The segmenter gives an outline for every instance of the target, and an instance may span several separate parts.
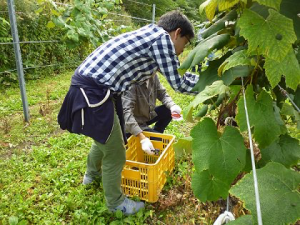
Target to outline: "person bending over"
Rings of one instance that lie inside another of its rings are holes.
[[[88,184],[101,176],[106,203],[109,210],[113,212],[120,210],[126,215],[134,214],[144,207],[144,203],[132,200],[124,196],[121,187],[121,173],[126,160],[125,150],[126,136],[125,137],[121,93],[127,90],[134,83],[141,84],[150,78],[155,71],[159,70],[166,78],[174,90],[192,95],[192,89],[200,77],[190,73],[180,76],[177,70],[179,66],[178,55],[182,53],[185,46],[194,35],[194,29],[188,18],[178,11],[173,11],[165,14],[160,18],[157,24],[150,24],[131,32],[121,34],[104,43],[90,54],[75,71],[71,81],[71,85],[58,115],[58,122],[61,128],[74,133],[83,134],[90,137],[94,140],[87,158],[87,168],[83,180],[83,184]]]

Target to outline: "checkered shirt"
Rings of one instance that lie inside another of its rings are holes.
[[[150,78],[153,73],[158,70],[165,76],[174,90],[184,93],[191,93],[191,91],[197,82],[199,78],[198,76],[187,72],[184,76],[180,76],[177,70],[179,66],[178,58],[175,52],[175,48],[168,33],[163,29],[157,25],[151,24],[134,31],[122,34],[112,39],[98,47],[95,51],[91,53],[79,67],[78,71],[80,75],[89,76],[94,78],[100,83],[109,86],[111,90],[118,92],[122,92],[129,89],[130,85],[133,83],[141,83]]]

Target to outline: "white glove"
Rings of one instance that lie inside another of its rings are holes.
[[[228,211],[226,211],[220,215],[219,216],[216,221],[215,221],[213,225],[221,225],[226,223],[230,221],[234,221],[235,219],[234,215],[230,212]]]
[[[153,153],[155,152],[150,150],[155,150],[155,148],[154,148],[152,143],[151,142],[149,138],[146,138],[140,141],[142,148],[142,150],[146,152],[147,154],[151,155],[155,154]]]
[[[174,105],[170,108],[171,114],[180,114],[182,110],[181,109],[178,105]]]

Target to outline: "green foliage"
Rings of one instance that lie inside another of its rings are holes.
[[[272,100],[270,96],[267,92],[263,91],[258,95],[257,100],[254,99],[254,94],[252,86],[248,86],[246,92],[246,99],[249,117],[250,124],[254,127],[254,136],[255,140],[259,143],[259,148],[264,148],[268,146],[272,143],[278,138],[281,133],[280,127],[276,120],[273,110],[273,105]],[[236,118],[241,131],[247,131],[247,126],[244,105],[244,99],[240,98],[238,105],[238,112]]]
[[[191,153],[192,151],[191,145],[192,141],[192,137],[187,137],[183,138],[180,138],[173,146],[175,153],[176,158],[180,158],[185,153]]]
[[[192,145],[193,153],[193,161],[196,171],[193,177],[197,181],[194,182],[198,187],[197,180],[201,184],[208,183],[204,188],[200,185],[195,194],[202,201],[210,200],[211,201],[216,200],[220,197],[224,198],[228,195],[228,191],[232,182],[245,166],[246,150],[242,137],[237,129],[230,127],[226,127],[222,135],[219,133],[213,121],[208,118],[206,118],[196,125],[191,132],[191,135],[193,139]],[[223,191],[221,192],[213,189],[218,188]],[[208,188],[210,186],[215,187],[213,188]],[[222,186],[224,187],[216,187],[218,186]],[[197,137],[201,136],[201,138]]]
[[[268,163],[265,167],[257,170],[257,174],[260,197],[262,217],[263,224],[269,225],[278,224],[294,224],[299,218],[300,208],[299,204],[300,199],[300,195],[298,191],[300,180],[300,175],[299,173],[286,168],[282,165],[278,163]],[[248,174],[232,188],[231,187],[230,193],[238,197],[245,203],[245,207],[250,210],[253,217],[254,224],[256,224],[256,208],[254,195],[253,174]]]
[[[35,12],[42,13],[48,12],[51,16],[51,20],[47,22],[47,27],[50,29],[57,27],[63,32],[62,40],[66,41],[69,48],[74,48],[83,45],[87,50],[86,46],[92,44],[94,48],[111,38],[110,31],[109,20],[106,20],[109,12],[114,10],[114,9],[119,3],[119,1],[111,0],[100,1],[86,0],[83,1],[75,0],[73,4],[67,4],[57,5],[54,2],[46,0],[42,0],[38,3],[40,8]]]
[[[192,115],[193,109],[201,103],[205,102],[205,101],[214,97],[220,94],[222,94],[228,91],[229,90],[228,87],[223,84],[223,81],[215,81],[215,82],[205,88],[201,93],[196,96],[194,100],[190,103],[188,107],[183,110],[183,115],[186,119],[187,121],[192,122],[193,120]]]
[[[36,79],[44,76],[52,72],[56,72],[57,73],[63,71],[68,68],[76,66],[81,60],[79,55],[80,49],[69,50],[66,45],[66,43],[60,42],[52,42],[48,43],[20,44],[24,70],[26,80],[31,79]],[[37,8],[36,2],[24,0],[16,1],[15,11],[18,12],[16,15],[18,31],[20,41],[46,41],[59,40],[61,36],[60,30],[55,29],[51,31],[45,27],[49,19],[49,15],[45,14],[40,15],[36,15],[35,11]],[[1,89],[13,84],[17,82],[17,75],[16,71],[10,71],[16,68],[13,44],[9,44],[7,45],[0,45],[0,49],[1,53],[0,58],[0,72],[8,71],[0,74],[0,79]],[[5,33],[1,27],[1,42],[12,42],[12,38],[10,28],[10,26],[5,22]],[[5,21],[9,21],[8,13],[3,13],[1,21]],[[3,11],[7,11],[7,4],[0,4],[0,9]],[[51,66],[47,67],[47,65],[57,65],[57,66]],[[66,64],[59,66],[56,64]]]
[[[92,143],[91,139],[82,135],[72,134],[61,131],[57,122],[57,114],[70,84],[70,79],[73,73],[62,73],[58,76],[53,76],[38,80],[32,80],[27,82],[27,89],[30,102],[30,123],[23,123],[22,112],[22,106],[18,88],[8,87],[0,96],[0,177],[0,224],[67,224],[146,224],[154,210],[147,209],[134,216],[125,217],[119,213],[110,213],[105,205],[102,184],[96,182],[86,187],[81,184],[84,173],[87,153]],[[7,124],[3,124],[4,118],[8,118]],[[5,133],[4,129],[9,130]]]
[[[188,68],[193,67],[197,65],[202,61],[203,61],[206,56],[211,52],[216,49],[221,49],[221,48],[228,43],[230,36],[229,34],[221,34],[219,35],[215,34],[217,35],[212,35],[212,36],[205,40],[200,42],[191,52],[188,56],[187,59],[183,62],[178,70],[180,74],[184,74]]]
[[[123,0],[123,6],[127,12],[131,15],[135,17],[152,20],[152,5],[155,4],[156,6],[155,14],[156,20],[162,15],[167,12],[173,10],[179,10],[183,12],[189,19],[197,21],[204,21],[205,17],[198,14],[198,6],[205,0],[173,0],[175,1],[169,0],[143,0],[139,1]],[[137,20],[133,20],[134,23],[141,25],[145,25],[144,21]],[[140,9],[143,8],[143,10]]]
[[[255,159],[258,165],[259,187],[262,210],[263,224],[290,224],[297,221],[299,214],[299,193],[298,189],[300,182],[298,173],[294,172],[300,160],[298,135],[294,133],[299,126],[299,113],[279,89],[278,84],[288,91],[290,97],[298,106],[300,89],[299,44],[299,20],[295,8],[300,5],[298,0],[264,0],[250,1],[210,0],[203,3],[199,10],[205,12],[210,23],[203,24],[206,29],[202,34],[203,40],[189,54],[178,71],[182,74],[193,66],[202,62],[213,49],[218,49],[217,54],[207,67],[202,67],[199,80],[193,90],[198,92],[194,99],[184,111],[184,118],[188,121],[193,121],[193,109],[200,109],[201,116],[205,114],[216,120],[216,124],[205,116],[191,131],[193,161],[195,168],[192,181],[192,187],[196,197],[202,201],[212,201],[227,197],[229,192],[244,202],[246,209],[250,210],[251,216],[243,217],[231,224],[256,224],[257,219],[252,177],[251,171],[250,154],[244,148],[249,148],[248,129],[246,118],[245,101],[250,121],[251,138],[254,143]],[[213,38],[226,34],[229,38],[217,47],[218,42],[209,43]],[[238,130],[228,127],[237,121]],[[223,148],[222,141],[226,142],[231,148]],[[246,153],[236,157],[238,149]],[[225,11],[215,16],[216,10]],[[223,84],[215,89],[217,81]],[[243,96],[243,87],[246,91],[246,100]],[[248,174],[243,177],[239,176],[241,172]],[[282,215],[282,211],[288,211],[287,215]],[[206,108],[211,105],[207,115]]]
[[[274,8],[275,9],[278,11],[280,9],[280,5],[282,0],[255,0],[253,1],[257,1],[259,4]]]
[[[220,66],[218,72],[220,74],[224,73],[231,68],[244,65],[251,65],[251,60],[246,54],[246,50],[242,50],[236,52],[225,60]]]
[[[265,57],[273,59],[277,61],[283,60],[290,50],[291,46],[297,39],[293,26],[293,23],[291,19],[287,18],[276,11],[271,9],[269,10],[269,14],[270,14],[266,20],[255,12],[246,9],[238,22],[238,25],[241,29],[240,34],[245,37],[248,41],[249,47],[249,52],[257,52],[265,56]]]
[[[296,90],[298,85],[300,82],[300,68],[298,60],[297,60],[293,49],[290,49],[290,51],[283,60],[279,62],[274,60],[270,58],[266,58],[265,62],[264,67],[266,71],[266,75],[270,83],[273,88],[280,82],[282,74],[283,75],[285,76],[287,86],[295,90]]]
[[[266,148],[262,148],[261,150],[262,158],[260,162],[261,164],[265,164],[271,161],[272,162],[277,162],[282,164],[288,168],[289,168],[295,165],[299,162],[300,156],[300,149],[299,140],[293,138],[288,135],[281,135],[279,139],[274,142]]]
[[[237,14],[236,10],[233,10],[227,14],[222,18],[216,22],[210,25],[202,34],[202,38],[206,39],[208,37],[225,28],[225,22],[230,21],[231,21],[237,18]]]

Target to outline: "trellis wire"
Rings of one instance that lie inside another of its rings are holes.
[[[46,40],[44,41],[27,41],[11,42],[0,42],[0,45],[6,45],[18,43],[23,44],[39,43],[53,43],[62,42],[58,40]]]
[[[150,20],[142,18],[129,16],[121,14],[108,12],[108,14],[120,16],[126,17],[134,19],[142,20],[145,21],[152,22],[152,20]]]
[[[250,125],[248,113],[247,105],[246,101],[245,90],[244,86],[243,77],[241,77],[242,85],[243,96],[244,100],[244,104],[246,119],[247,124],[249,141],[250,145],[251,155],[252,171],[253,173],[254,187],[256,203],[257,216],[258,222],[259,225],[262,225],[262,219],[260,203],[258,186],[256,170],[254,152],[253,147],[251,130]]]
[[[298,112],[299,114],[300,110],[298,106],[297,106],[291,98],[286,90],[284,89],[278,84],[278,86],[282,94],[286,96],[292,104],[296,109]]]
[[[64,65],[68,65],[80,63],[83,61],[79,61],[77,62],[66,63],[60,64],[56,64],[42,65],[40,66],[26,67],[22,69],[26,70],[30,69],[41,68],[55,66],[60,66],[62,67]],[[17,69],[10,69],[12,70],[7,70],[0,72],[0,74],[2,74],[12,72],[17,71]]]
[[[23,81],[24,79],[24,71],[29,69],[42,68],[56,66],[69,65],[74,63],[62,64],[53,64],[47,65],[35,66],[24,68],[23,67],[20,50],[19,49],[19,54],[15,53],[16,58],[17,69],[12,69],[0,72],[0,74],[3,74],[17,71],[18,75],[19,81]],[[61,41],[57,40],[53,40],[31,41],[19,41],[18,36],[16,37],[13,36],[13,42],[0,42],[0,45],[14,45],[14,49],[15,48],[21,44],[32,44],[53,43],[57,43]],[[29,122],[29,113],[27,100],[25,88],[25,81],[23,82],[19,82],[20,84],[21,94],[25,119],[25,121]],[[120,16],[130,18],[136,20],[141,20],[139,21],[154,23],[155,21],[155,5],[153,5],[152,12],[152,20],[137,17],[129,16],[117,13],[108,12],[108,14]],[[9,13],[10,18],[15,16],[15,14],[19,13],[14,10],[15,4],[14,6],[13,0],[7,0],[8,2],[8,7],[9,11],[0,11],[0,13]],[[138,4],[143,4],[140,2],[130,0]],[[14,19],[15,28],[16,26],[16,19]],[[17,33],[17,28],[16,29],[13,33]],[[69,5],[67,4],[62,4],[60,5]],[[12,20],[10,19],[11,24],[12,24]],[[60,3],[55,2],[57,3],[54,4],[60,4]],[[11,11],[10,8],[14,8]],[[25,14],[26,13],[20,12],[21,13]],[[12,11],[13,13],[9,12]],[[11,5],[13,6],[9,7]]]

